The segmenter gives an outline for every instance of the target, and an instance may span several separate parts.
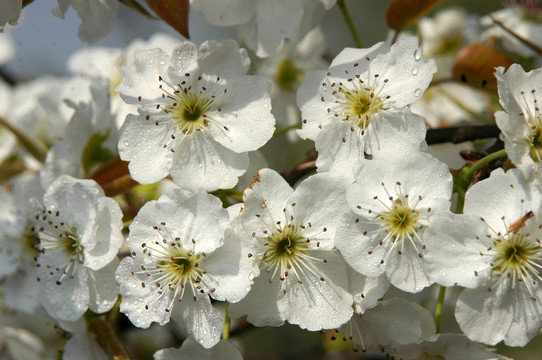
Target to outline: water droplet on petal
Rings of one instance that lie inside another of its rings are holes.
[[[420,67],[416,66],[412,69],[412,73],[413,75],[417,75],[419,72],[419,68]]]
[[[420,97],[421,96],[423,91],[421,90],[423,89],[418,88],[414,91],[414,95],[417,97]]]
[[[419,48],[415,50],[414,55],[415,60],[418,61],[422,58],[422,52],[421,48]]]

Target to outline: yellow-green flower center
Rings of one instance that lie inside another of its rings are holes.
[[[177,246],[170,249],[168,256],[164,256],[159,259],[156,266],[160,273],[164,274],[165,281],[161,282],[165,285],[172,286],[179,286],[183,287],[188,283],[195,283],[199,282],[203,274],[202,270],[200,270],[198,262],[201,255],[196,255],[192,252],[181,248]]]
[[[396,199],[393,203],[393,208],[379,215],[387,231],[391,236],[394,242],[397,240],[402,240],[405,238],[411,239],[416,235],[419,215],[418,212],[405,205],[401,199]]]
[[[493,264],[492,272],[510,277],[514,280],[523,280],[531,278],[532,275],[538,274],[539,263],[542,257],[541,250],[541,246],[536,242],[532,241],[525,235],[520,232],[510,234],[506,237],[501,237],[494,241],[494,246],[496,255]]]
[[[189,91],[184,92],[176,92],[174,99],[175,100],[166,111],[170,112],[173,120],[180,131],[185,134],[200,130],[208,125],[209,120],[206,115],[213,110],[213,106],[214,100],[210,98],[205,97],[202,92],[196,93]]]
[[[385,109],[382,100],[373,93],[371,88],[357,88],[352,90],[348,90],[341,87],[339,91],[343,94],[344,100],[336,101],[344,105],[344,116],[343,120],[353,121],[360,129],[365,130],[368,126],[371,118],[379,111]]]
[[[300,75],[300,69],[287,57],[279,66],[276,75],[276,81],[281,90],[290,91],[294,91],[301,82]]]

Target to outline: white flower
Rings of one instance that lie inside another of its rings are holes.
[[[56,142],[51,148],[47,154],[45,163],[40,174],[42,186],[46,188],[56,179],[62,175],[69,175],[74,177],[83,178],[91,172],[97,165],[112,159],[116,156],[118,139],[118,134],[113,115],[110,111],[110,100],[107,85],[103,79],[95,79],[90,86],[92,97],[90,102],[82,102],[78,104],[67,102],[74,107],[75,112],[66,127],[62,140]]]
[[[122,214],[118,204],[113,199],[105,197],[101,188],[93,180],[80,180],[67,176],[62,176],[50,185],[43,198],[43,205],[34,200],[35,218],[35,228],[39,233],[40,242],[39,246],[40,254],[36,261],[38,280],[43,293],[40,299],[43,305],[52,316],[60,320],[74,321],[80,318],[88,308],[97,313],[108,311],[114,304],[118,295],[118,287],[112,274],[118,263],[116,255],[124,239],[122,233]]]
[[[232,223],[233,230],[242,243],[257,244],[258,249],[248,256],[260,265],[260,274],[255,280],[252,290],[240,303],[230,305],[230,313],[234,318],[247,314],[247,320],[257,326],[278,326],[287,321],[309,330],[319,330],[325,328],[335,328],[351,319],[353,299],[348,290],[348,280],[347,265],[333,247],[333,239],[337,220],[336,216],[347,209],[344,198],[345,179],[329,173],[315,175],[303,181],[294,191],[278,173],[269,169],[263,169],[256,175],[255,182],[245,190],[243,208],[240,214],[240,221]]]
[[[123,259],[117,271],[117,280],[121,285],[122,303],[120,308],[136,326],[146,328],[154,321],[162,325],[168,322],[171,317],[185,327],[190,334],[204,347],[209,348],[213,346],[219,341],[223,323],[219,311],[212,306],[209,296],[217,300],[238,301],[249,291],[255,267],[247,255],[252,250],[250,246],[242,244],[236,239],[224,234],[229,221],[228,212],[222,208],[219,200],[201,190],[189,196],[184,195],[182,189],[170,189],[156,201],[149,201],[141,209],[130,226],[130,234],[127,241],[132,257]]]
[[[404,291],[416,293],[431,284],[429,277],[424,268],[422,252],[424,246],[426,229],[431,226],[431,218],[436,214],[445,214],[449,212],[452,183],[452,177],[446,165],[425,153],[414,153],[409,156],[386,160],[378,159],[361,163],[356,176],[356,182],[347,189],[347,201],[354,213],[343,216],[335,237],[335,244],[350,266],[362,274],[373,277],[385,273],[393,285]]]
[[[214,347],[207,349],[198,344],[192,337],[189,337],[183,341],[182,346],[178,349],[171,348],[167,349],[162,349],[154,353],[153,359],[158,360],[242,360],[243,357],[238,348],[230,342],[225,340],[220,340]]]
[[[137,112],[135,105],[125,103],[115,89],[119,84],[121,80],[121,67],[125,66],[129,67],[133,65],[135,51],[146,49],[160,48],[170,54],[175,45],[179,44],[179,40],[170,35],[161,33],[157,33],[150,37],[148,41],[137,39],[131,42],[125,49],[117,48],[93,47],[83,48],[72,55],[68,60],[68,68],[73,72],[93,79],[100,78],[106,79],[109,84],[109,89],[111,100],[111,111],[116,115],[116,124],[120,128],[128,114]]]
[[[510,7],[494,12],[491,15],[516,34],[538,45],[542,45],[542,9],[540,4],[536,1],[516,1],[512,0]],[[502,39],[505,49],[523,56],[528,57],[536,55],[535,51],[521,42],[515,37],[494,23],[492,19],[484,16],[481,20],[481,24],[488,28],[483,37]]]
[[[109,357],[96,341],[95,335],[89,332],[87,328],[87,324],[85,319],[82,318],[74,322],[60,321],[59,323],[60,327],[70,333],[70,337],[64,346],[62,357],[63,360],[104,360],[109,359]]]
[[[419,99],[431,80],[436,67],[433,60],[423,61],[417,38],[407,37],[390,47],[385,43],[379,43],[368,49],[360,49],[346,48],[334,59],[327,71],[318,71],[312,72],[298,90],[298,104],[302,112],[302,128],[297,133],[304,139],[313,139],[319,154],[317,165],[320,171],[331,171],[336,166],[343,166],[357,162],[366,154],[372,154],[372,146],[377,146],[379,133],[378,128],[379,122],[386,121],[394,123],[396,127],[416,126],[421,120],[403,107]]]
[[[523,346],[538,333],[542,323],[541,287],[542,251],[539,241],[542,237],[541,198],[540,193],[534,185],[527,183],[518,170],[512,169],[505,173],[501,168],[492,172],[490,178],[477,183],[468,190],[465,200],[464,214],[455,219],[445,218],[435,219],[433,228],[428,230],[425,253],[426,267],[432,279],[445,286],[459,285],[467,288],[460,295],[456,305],[455,316],[462,330],[469,339],[491,345],[502,341],[511,346]]]
[[[170,173],[175,182],[182,187],[193,190],[201,187],[207,190],[233,187],[248,165],[246,152],[255,150],[264,145],[272,136],[275,121],[270,111],[269,83],[261,77],[246,75],[249,64],[245,51],[239,49],[235,41],[227,40],[220,43],[211,41],[204,43],[198,51],[194,43],[184,42],[175,48],[171,57],[159,49],[137,52],[134,67],[124,69],[123,78],[117,89],[128,103],[140,104],[139,115],[128,115],[120,135],[119,152],[122,159],[130,162],[129,167],[132,178],[141,183],[154,183]]]
[[[505,110],[495,113],[496,121],[501,131],[508,157],[521,171],[527,178],[531,177],[540,178],[542,174],[542,114],[539,108],[542,100],[542,69],[534,70],[526,73],[520,65],[512,64],[505,74],[503,67],[497,68],[496,75],[498,83],[499,99],[501,104]]]
[[[466,359],[473,360],[510,360],[509,358],[496,354],[494,349],[490,349],[483,345],[468,340],[465,336],[458,334],[437,334],[422,342],[409,344],[410,345],[400,346],[390,354],[394,358],[405,360],[436,359],[457,360],[462,360]]]
[[[0,187],[0,201],[2,205],[0,213],[0,278],[3,278],[3,292],[5,304],[10,308],[27,313],[34,313],[39,304],[39,289],[36,285],[36,276],[34,260],[39,254],[38,248],[39,240],[37,232],[31,230],[34,223],[34,215],[28,200],[33,196],[42,198],[44,191],[40,185],[38,177],[34,176],[29,181],[19,180],[15,185],[12,193]]]
[[[285,41],[273,55],[256,63],[257,73],[265,76],[272,80],[273,86],[271,95],[272,99],[272,111],[281,126],[289,126],[297,124],[301,121],[300,116],[300,112],[296,103],[296,91],[307,75],[311,70],[320,69],[325,69],[327,66],[322,57],[325,50],[325,40],[323,32],[320,28],[316,28],[308,33],[305,37],[299,40],[295,39]],[[291,140],[297,140],[298,138],[295,132],[289,132],[294,136]]]
[[[318,12],[315,8],[329,9],[334,4],[335,0],[244,0],[225,1],[221,0],[190,0],[192,7],[203,12],[207,21],[215,26],[225,26],[240,25],[240,35],[243,40],[250,48],[255,50],[258,57],[267,57],[274,53],[285,39],[293,39],[302,37],[310,29],[313,22],[311,18]]]
[[[113,18],[119,3],[115,0],[58,0],[59,7],[52,10],[53,15],[57,16],[63,19],[70,5],[72,6],[82,20],[78,33],[79,38],[84,42],[92,43],[106,36],[111,31]]]
[[[5,0],[0,3],[0,33],[4,32],[4,27],[7,23],[11,25],[16,25],[19,18],[22,7],[22,1],[18,0]]]

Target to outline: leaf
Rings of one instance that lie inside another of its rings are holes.
[[[490,91],[497,91],[497,82],[494,75],[495,67],[500,66],[508,68],[514,61],[506,55],[489,46],[478,43],[473,43],[463,48],[459,53],[456,59],[453,70],[453,78],[457,81],[467,84],[473,87]]]
[[[148,5],[158,16],[175,29],[186,38],[189,39],[188,19],[189,11],[189,5],[188,0],[146,0]]]
[[[386,24],[392,29],[400,31],[415,23],[418,19],[424,15],[436,5],[440,0],[393,0],[389,5],[386,11]]]

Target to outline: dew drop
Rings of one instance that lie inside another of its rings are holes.
[[[417,97],[420,97],[422,94],[422,89],[418,88],[414,91],[414,95]]]
[[[417,75],[419,72],[419,68],[420,67],[416,66],[412,69],[412,73],[413,75]]]
[[[422,52],[421,48],[419,48],[415,50],[414,55],[415,60],[418,61],[422,58]]]

